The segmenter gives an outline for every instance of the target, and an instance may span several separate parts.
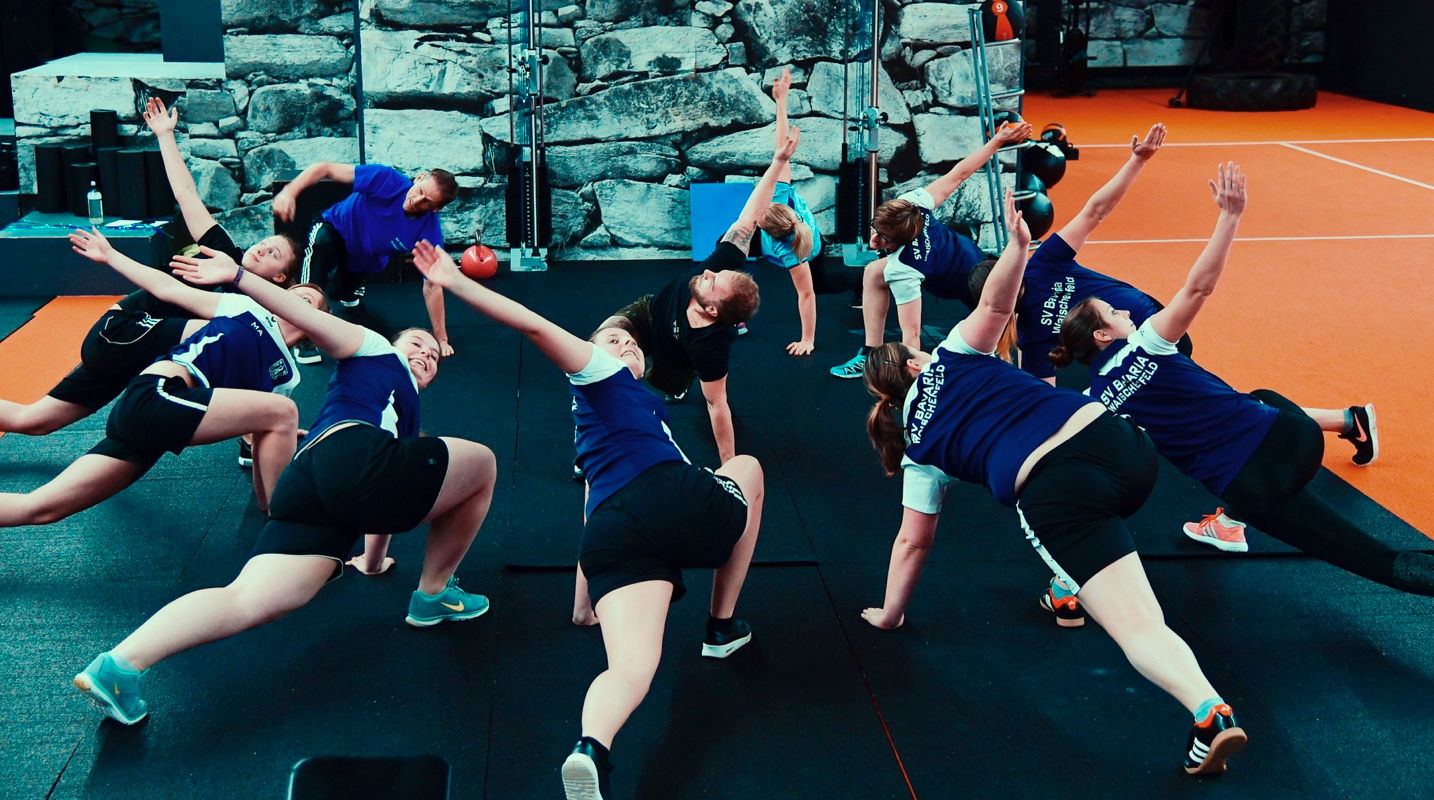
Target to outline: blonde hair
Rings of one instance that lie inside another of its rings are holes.
[[[1015,321],[1017,316],[1013,313],[1008,318],[996,347],[997,356],[1008,363],[1015,364],[1015,354],[1018,343],[1018,338]],[[979,263],[973,268],[968,280],[968,284],[973,300],[979,305],[984,288],[991,271],[997,263],[995,259],[988,258]]]
[[[909,201],[898,198],[884,202],[874,211],[871,225],[877,232],[882,234],[895,246],[904,246],[910,244],[920,234],[924,223],[920,207]]]
[[[792,250],[799,260],[804,262],[809,260],[814,247],[814,234],[810,227],[791,207],[784,204],[772,203],[764,213],[759,222],[759,227],[771,236],[778,239],[792,237]]]

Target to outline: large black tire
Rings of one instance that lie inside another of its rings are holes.
[[[1226,5],[1222,13],[1216,9],[1221,18],[1219,27],[1213,34],[1211,44],[1211,63],[1218,69],[1224,71],[1245,70],[1259,72],[1276,70],[1284,63],[1289,43],[1290,14],[1286,0],[1223,0]]]
[[[1316,104],[1318,84],[1314,75],[1283,73],[1206,73],[1192,76],[1187,92],[1186,103],[1191,108],[1226,111],[1285,111],[1311,108]]]

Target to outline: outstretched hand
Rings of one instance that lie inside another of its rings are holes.
[[[1016,209],[1013,190],[1008,188],[1005,194],[1005,215],[1008,233],[1011,240],[1016,242],[1023,247],[1028,247],[1032,238],[1029,228],[1023,219],[1023,213]]]
[[[1148,160],[1161,148],[1167,132],[1167,127],[1162,123],[1155,123],[1142,141],[1135,136],[1132,136],[1131,145],[1134,156],[1142,160]]]
[[[1241,171],[1239,166],[1232,161],[1222,165],[1217,165],[1217,179],[1208,182],[1212,197],[1223,212],[1239,215],[1243,212],[1246,202],[1246,177]]]
[[[1030,123],[1022,121],[1018,124],[1002,123],[995,133],[992,139],[1002,146],[1021,142],[1031,137],[1033,133],[1033,127]]]
[[[199,285],[219,285],[233,281],[240,268],[229,255],[202,245],[199,251],[208,257],[195,257],[178,255],[174,256],[170,264],[171,270],[176,276],[189,283]]]
[[[163,101],[156,97],[149,97],[143,116],[143,119],[151,130],[157,135],[174,132],[177,123],[177,109],[167,109]]]
[[[784,141],[780,142],[776,150],[776,157],[778,161],[789,161],[797,149],[800,139],[800,132],[797,127],[791,126],[788,130],[787,136]]]
[[[460,273],[451,256],[445,251],[434,246],[426,240],[420,240],[413,251],[414,264],[430,283],[445,289],[450,288]]]
[[[97,228],[92,228],[90,232],[77,228],[68,236],[74,251],[87,259],[100,263],[107,263],[110,256],[113,252],[113,248],[105,237],[98,232]]]
[[[781,72],[780,76],[774,79],[772,94],[773,100],[778,103],[784,103],[788,95],[792,81],[791,72],[789,68],[784,68]]]

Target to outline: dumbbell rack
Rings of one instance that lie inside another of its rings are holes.
[[[1023,97],[1025,93],[1023,88],[992,93],[986,49],[994,47],[1023,47],[1023,39],[1019,38],[989,43],[985,41],[980,6],[974,5],[967,8],[971,34],[973,72],[978,115],[983,136],[993,135],[996,128],[996,101]],[[988,160],[981,170],[985,175],[988,193],[993,211],[994,235],[997,253],[1004,249],[1008,239],[1004,200],[1000,178],[1000,153],[1023,150],[1033,145],[1034,141],[1028,140],[1000,148],[995,156]],[[1034,192],[1016,192],[1014,198],[1018,203],[1036,196]],[[1016,183],[1020,183],[1021,161],[1017,158]],[[1024,81],[1024,58],[1020,59],[1022,86]],[[1018,100],[1018,111],[1022,103]]]

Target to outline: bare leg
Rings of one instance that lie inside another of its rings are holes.
[[[734,457],[717,470],[717,474],[729,477],[737,482],[748,504],[747,522],[743,534],[734,547],[728,561],[714,573],[710,613],[713,618],[727,619],[733,616],[736,604],[750,564],[759,532],[764,494],[764,476],[759,462],[751,456],[742,455]]]
[[[145,471],[142,465],[102,455],[86,454],[78,459],[47,484],[27,494],[0,493],[0,527],[50,524],[89,508],[118,493],[139,478]]]
[[[602,620],[602,631],[609,667],[592,682],[586,696],[582,713],[582,733],[611,748],[615,735],[647,694],[660,659],[667,611],[671,598],[672,584],[666,581],[646,581],[617,589],[603,596],[596,605]]]
[[[44,435],[65,427],[93,413],[90,409],[82,405],[59,400],[48,395],[30,404],[21,404],[0,399],[0,432],[11,432],[35,436]]]
[[[443,437],[449,452],[448,468],[440,494],[425,521],[430,524],[419,590],[430,595],[441,593],[469,548],[484,520],[491,504],[496,477],[496,460],[491,450],[483,445],[462,439]]]
[[[1219,695],[1204,676],[1189,646],[1164,623],[1163,614],[1151,589],[1137,553],[1131,553],[1103,569],[1085,583],[1078,597],[1091,617],[1105,628],[1140,674],[1173,696],[1192,713],[1205,701]]]
[[[253,477],[256,499],[261,510],[268,511],[268,502],[282,469],[293,457],[296,446],[298,412],[293,400],[271,393],[232,389],[214,389],[208,409],[190,443],[196,445],[222,441],[247,433],[253,433]]]
[[[1318,424],[1321,430],[1326,432],[1343,433],[1346,425],[1346,409],[1325,409],[1304,408],[1300,409]]]
[[[884,278],[884,270],[887,259],[883,258],[869,264],[864,270],[862,307],[865,332],[865,346],[875,348],[883,343],[886,319],[889,307],[889,297],[887,284]]]
[[[191,592],[169,603],[111,651],[141,671],[177,653],[233,635],[277,619],[309,602],[333,573],[336,561],[324,557],[275,554],[265,554],[252,557],[236,579],[228,586]]]
[[[576,573],[573,619],[574,624],[581,626],[589,626],[598,624],[599,620],[593,610],[588,591],[588,585],[586,577],[579,562]]]

